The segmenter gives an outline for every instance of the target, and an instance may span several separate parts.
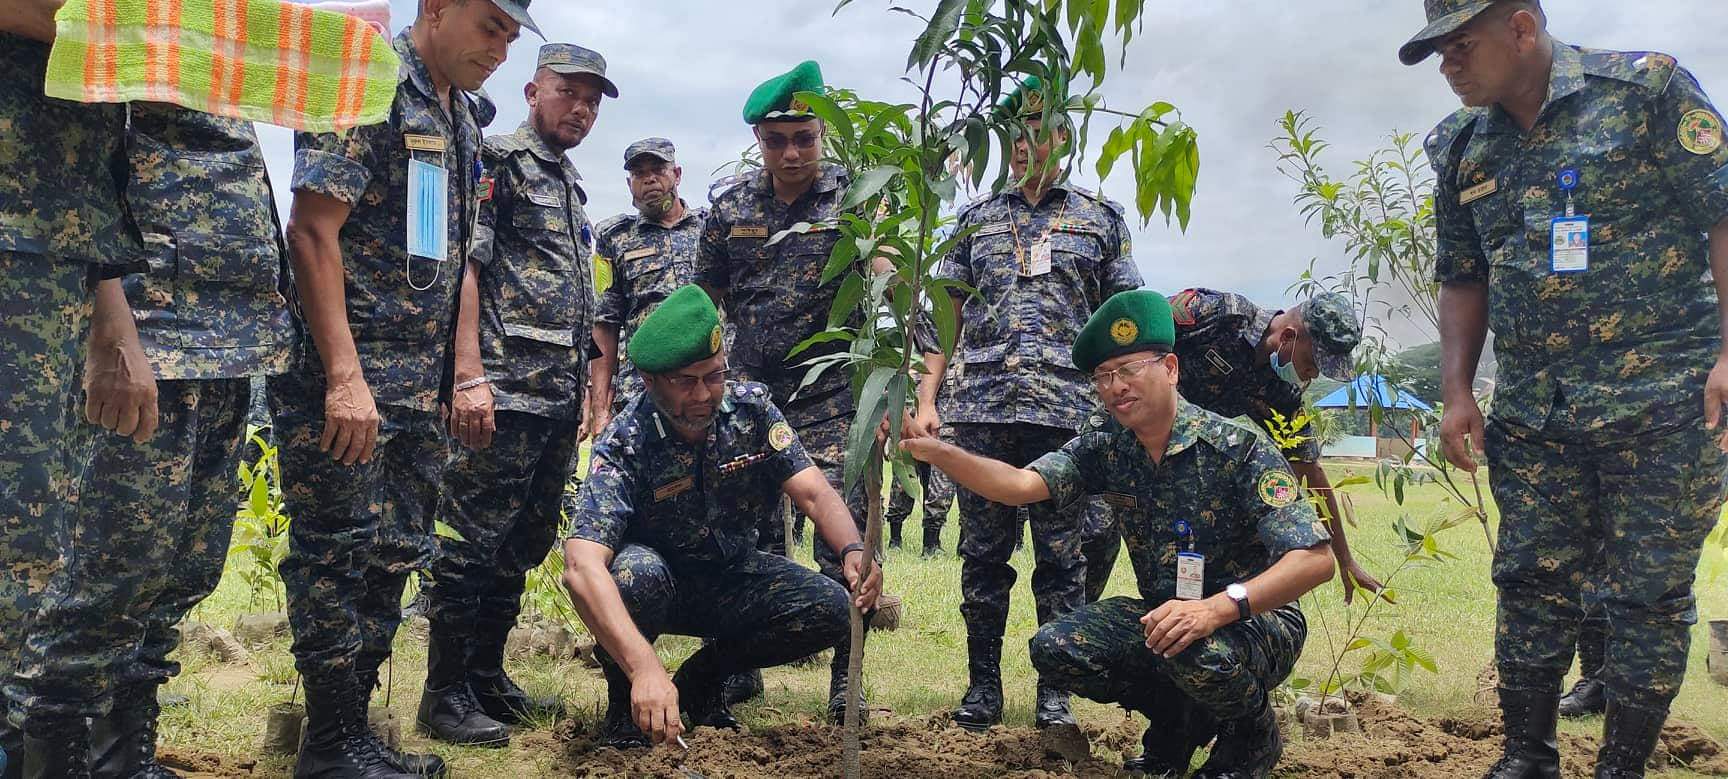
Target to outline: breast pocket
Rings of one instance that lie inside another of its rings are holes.
[[[525,193],[513,206],[511,222],[514,227],[524,230],[553,232],[568,237],[571,231],[569,212],[562,197],[557,194],[531,191]]]
[[[164,342],[195,348],[231,348],[270,345],[283,337],[278,316],[259,316],[263,310],[285,315],[284,302],[276,285],[280,266],[279,245],[274,238],[246,235],[182,233],[176,235],[172,254],[174,267],[172,306],[178,327],[160,336]]]
[[[630,252],[625,252],[621,270],[628,281],[628,287],[638,306],[643,304],[639,301],[659,301],[681,286],[693,280],[693,271],[688,260],[672,254],[657,251],[652,254],[632,257]]]

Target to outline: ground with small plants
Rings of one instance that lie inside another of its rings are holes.
[[[1472,522],[1435,534],[1435,549],[1456,557],[1406,566],[1393,583],[1398,603],[1378,605],[1364,620],[1364,604],[1347,607],[1335,581],[1303,601],[1312,632],[1296,676],[1311,694],[1325,687],[1325,678],[1357,676],[1372,658],[1383,666],[1366,682],[1350,677],[1341,693],[1353,701],[1361,733],[1309,740],[1292,718],[1281,776],[1446,777],[1477,775],[1497,756],[1499,728],[1488,677],[1495,609],[1485,538]],[[411,728],[426,661],[423,622],[409,621],[401,632],[387,690],[373,699],[392,713],[407,745],[443,754],[458,777],[583,776],[794,777],[839,775],[840,734],[820,721],[827,684],[827,664],[769,670],[765,697],[738,709],[747,727],[742,735],[699,730],[687,738],[689,748],[620,753],[592,743],[604,687],[581,630],[564,627],[573,622],[550,566],[537,572],[529,606],[536,622],[516,648],[510,671],[531,693],[560,695],[570,706],[569,717],[518,732],[507,749],[473,749],[430,744]],[[1074,762],[1049,755],[1030,725],[1034,678],[1023,647],[1036,628],[1028,587],[1030,552],[1022,550],[1004,660],[1008,706],[1005,725],[984,734],[967,734],[944,720],[966,686],[954,524],[946,528],[944,557],[922,560],[916,552],[915,518],[907,527],[908,548],[887,554],[888,589],[906,599],[900,628],[869,637],[866,684],[872,710],[862,758],[867,776],[1110,776],[1119,773],[1122,757],[1137,754],[1142,721],[1115,708],[1076,700],[1076,712],[1092,744],[1091,757]],[[269,708],[297,697],[288,637],[272,633],[268,618],[242,618],[279,609],[277,584],[247,567],[257,555],[240,549],[218,592],[191,615],[200,626],[180,655],[186,671],[167,688],[190,699],[164,713],[163,750],[171,764],[204,776],[284,776],[292,763],[260,751]],[[1705,672],[1705,620],[1728,618],[1728,559],[1713,538],[1699,578],[1699,615],[1687,684],[1676,704],[1662,752],[1666,776],[1728,775],[1728,689],[1712,683]],[[1435,485],[1408,485],[1401,508],[1372,483],[1348,486],[1355,508],[1354,547],[1372,572],[1390,571],[1406,561],[1406,536],[1396,525],[1422,526],[1428,517],[1458,513]],[[1599,717],[1563,725],[1566,775],[1588,775]],[[694,650],[694,640],[667,637],[657,646],[670,666]],[[1124,555],[1112,581],[1111,594],[1131,594],[1133,585]],[[1352,635],[1370,639],[1370,645],[1341,653]],[[1290,709],[1300,691],[1286,688],[1280,698]],[[1372,694],[1373,678],[1396,694]]]

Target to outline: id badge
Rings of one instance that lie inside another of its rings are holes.
[[[1552,223],[1551,240],[1551,270],[1556,273],[1569,273],[1587,271],[1589,266],[1589,216],[1584,216],[1554,218]]]
[[[1049,273],[1052,268],[1052,252],[1050,239],[1046,238],[1032,244],[1030,261],[1027,267],[1026,276],[1041,276]]]
[[[1191,552],[1178,553],[1177,571],[1176,598],[1182,600],[1201,600],[1204,596],[1204,574],[1205,560],[1203,555]]]
[[[407,209],[407,250],[412,255],[443,261],[448,258],[448,177],[445,168],[412,158],[409,162]]]

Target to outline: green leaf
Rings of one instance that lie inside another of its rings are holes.
[[[880,166],[871,169],[856,177],[848,188],[840,208],[847,210],[855,208],[880,192],[893,178],[901,173],[900,169],[890,166]]]
[[[841,273],[845,272],[859,255],[873,251],[875,243],[867,238],[859,238],[849,239],[843,238],[837,241],[819,280],[819,286],[825,286]],[[843,227],[842,232],[849,232],[849,228]]]
[[[1368,638],[1362,637],[1358,637],[1347,645],[1343,651],[1347,653],[1372,646],[1372,642]]]
[[[788,236],[794,234],[807,234],[812,227],[812,223],[800,221],[794,224],[770,237],[764,246],[773,246]]]
[[[435,534],[439,537],[454,540],[460,542],[465,542],[466,540],[455,528],[442,521],[435,521]]]
[[[923,70],[930,65],[958,28],[961,16],[967,5],[966,0],[940,0],[925,30],[916,40],[907,60],[906,70]]]
[[[816,345],[838,341],[850,341],[856,336],[849,329],[841,328],[831,328],[808,337],[796,345],[788,354],[786,359],[790,359]]]
[[[819,116],[829,127],[829,132],[837,134],[840,140],[849,141],[854,140],[854,128],[849,115],[826,93],[799,91],[794,97],[802,100],[809,106],[811,111]]]
[[[876,427],[885,410],[887,399],[884,391],[889,381],[897,372],[895,368],[879,366],[873,368],[864,382],[857,401],[857,410],[850,429],[844,471],[844,485],[847,492],[855,488],[874,447]]]
[[[849,273],[837,292],[829,314],[827,327],[838,328],[850,319],[864,292],[864,279],[856,273]]]

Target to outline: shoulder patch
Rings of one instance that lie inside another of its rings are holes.
[[[790,447],[795,441],[795,434],[788,423],[781,421],[774,424],[769,430],[768,439],[771,447],[776,451],[783,451]]]
[[[1283,470],[1271,470],[1264,473],[1259,479],[1257,490],[1262,501],[1268,506],[1279,508],[1294,504],[1301,498],[1299,485],[1292,474]]]
[[[1677,131],[1679,144],[1686,150],[1695,155],[1709,155],[1721,148],[1724,142],[1724,123],[1721,117],[1709,109],[1700,108],[1689,111],[1680,119]]]
[[[1199,293],[1194,289],[1187,289],[1170,298],[1170,304],[1174,321],[1179,326],[1192,326],[1197,322],[1194,306]]]

